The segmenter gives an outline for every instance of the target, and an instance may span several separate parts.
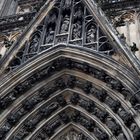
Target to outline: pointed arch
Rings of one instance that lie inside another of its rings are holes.
[[[97,139],[105,140],[108,134],[113,140],[125,137],[122,139],[132,139],[139,135],[139,129],[140,125],[139,123],[140,117],[137,108],[139,106],[140,98],[137,93],[139,93],[139,86],[140,86],[138,74],[133,68],[118,62],[109,56],[81,45],[77,44],[77,40],[70,40],[70,44],[66,41],[70,39],[69,32],[62,34],[59,32],[61,28],[61,20],[54,34],[59,33],[54,38],[60,40],[59,44],[54,41],[54,46],[43,45],[38,47],[45,47],[43,51],[30,59],[24,63],[9,73],[1,77],[0,86],[0,95],[1,119],[0,124],[1,128],[0,131],[3,137],[2,138],[7,140],[17,133],[27,137],[35,131],[39,125],[42,129],[41,123],[49,122],[47,130],[50,132],[50,127],[56,127],[60,124],[65,125],[65,120],[59,118],[59,113],[63,113],[62,110],[66,112],[65,108],[69,107],[66,114],[70,115],[71,109],[80,111],[83,116],[80,116],[80,120],[74,118],[74,122],[78,125],[88,130],[88,133],[92,133],[93,129],[92,125],[98,126],[99,133],[98,137],[96,134]],[[14,53],[20,60],[22,55],[25,57],[24,53],[28,47],[30,43],[28,40],[33,39],[35,34],[37,33],[37,37],[45,37],[45,33],[39,32],[37,30],[45,31],[46,23],[45,19],[55,4],[60,4],[60,1],[53,1],[49,1],[46,6],[44,6],[39,14],[31,25],[32,27],[25,38],[20,39],[21,43],[16,46],[7,56],[12,56],[8,60],[7,64],[1,65],[5,68],[12,58]],[[114,33],[107,28],[106,24],[103,25],[104,18],[99,18],[94,4],[89,1],[85,0],[85,2],[77,0],[72,2],[78,4],[81,2],[86,6],[84,13],[86,15],[84,20],[92,20],[93,15],[98,25],[99,32],[101,30],[99,45],[101,46],[111,40]],[[71,26],[72,22],[68,22],[69,18],[73,18],[70,10],[69,17],[66,17],[66,11],[69,11],[69,5],[71,1],[67,1],[66,5],[62,10],[62,18],[66,19],[62,22],[70,27],[67,30],[71,31],[73,26]],[[43,106],[46,110],[46,106],[49,111],[50,117],[45,111],[47,118],[42,118],[41,114],[44,110],[40,112],[38,109]],[[120,43],[115,36],[113,37],[114,41],[108,42],[112,44],[116,43]],[[74,93],[73,95],[64,92],[65,89],[70,89],[67,91]],[[58,119],[58,124],[53,125],[54,119]],[[122,49],[120,44],[120,51],[127,51]],[[79,18],[78,15],[74,22],[76,22]],[[125,58],[130,62],[126,54]],[[57,98],[57,92],[61,95]],[[46,134],[50,137],[54,134]],[[82,30],[86,29],[84,24]],[[102,47],[98,49],[105,51]],[[90,10],[92,6],[94,10]],[[82,44],[82,40],[78,40]],[[13,50],[17,48],[17,52]],[[103,109],[108,112],[109,113],[104,112]],[[115,48],[116,52],[119,49]],[[52,115],[50,112],[52,108]],[[51,103],[57,103],[52,105]],[[76,117],[78,118],[79,113]],[[61,13],[61,8],[59,12]],[[45,51],[47,46],[47,51]],[[132,60],[134,60],[132,56]]]

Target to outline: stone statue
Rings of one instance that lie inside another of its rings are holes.
[[[35,35],[31,41],[30,45],[29,46],[29,51],[27,52],[32,53],[37,52],[39,44],[39,36],[37,35]]]
[[[70,0],[65,0],[63,7],[64,5],[64,9],[69,9],[71,7],[72,1]]]
[[[135,44],[134,41],[132,46],[130,46],[132,52],[135,54],[136,51],[140,51],[139,50],[137,47],[136,42]]]
[[[126,38],[123,32],[120,36],[120,39],[125,42],[126,40]]]
[[[50,14],[49,21],[47,22],[51,23],[55,23],[57,18],[56,14],[52,14],[51,16]]]
[[[87,43],[92,43],[96,41],[96,29],[92,24],[90,28],[87,32],[87,34],[86,39]]]
[[[68,15],[65,15],[65,17],[63,19],[61,27],[60,33],[66,33],[68,30],[69,26],[69,22],[70,20]]]
[[[82,7],[80,6],[79,5],[75,13],[75,18],[81,18],[83,15]]]
[[[46,43],[48,44],[53,42],[54,36],[54,32],[51,26],[48,31],[48,32],[45,42]]]
[[[72,103],[72,104],[76,105],[79,101],[80,99],[79,94],[76,93],[72,95],[70,99],[70,100]]]
[[[72,37],[73,39],[77,39],[81,38],[82,30],[82,26],[80,21],[77,21],[74,25],[73,23],[73,28]]]

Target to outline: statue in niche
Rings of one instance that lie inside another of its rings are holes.
[[[70,16],[66,15],[65,16],[62,22],[60,33],[66,33],[68,31],[70,18],[68,17]]]
[[[70,0],[65,0],[64,5],[63,5],[65,9],[69,9],[71,7],[72,1]]]
[[[35,35],[31,41],[30,46],[29,44],[29,49],[28,53],[32,53],[37,52],[39,44],[39,36],[37,35]]]
[[[75,18],[81,18],[83,15],[83,11],[81,6],[78,6],[78,7],[75,13]]]
[[[91,43],[96,41],[96,27],[92,25],[91,26],[90,28],[87,32],[87,34],[86,39],[87,43]]]
[[[81,38],[82,30],[82,26],[80,21],[78,21],[74,24],[73,25],[73,30],[72,35],[72,39],[77,39]]]
[[[52,14],[49,19],[49,23],[55,23],[57,18],[57,15],[56,14]]]
[[[48,31],[48,32],[45,42],[46,43],[48,44],[53,42],[54,36],[54,31],[51,26]]]

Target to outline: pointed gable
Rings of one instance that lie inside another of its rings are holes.
[[[8,71],[16,68],[20,65],[26,62],[37,55],[50,49],[59,44],[63,44],[67,46],[72,46],[91,51],[101,54],[106,55],[110,58],[114,59],[128,66],[128,67],[132,67],[129,58],[125,57],[126,53],[133,57],[134,56],[130,53],[128,49],[124,50],[126,48],[121,43],[125,41],[123,39],[122,42],[117,42],[118,37],[113,35],[112,34],[112,30],[113,29],[107,30],[106,26],[110,26],[112,28],[112,26],[106,24],[103,17],[102,13],[98,13],[94,2],[91,6],[91,2],[84,1],[80,0],[57,0],[54,5],[51,9],[47,14],[43,12],[42,13],[45,18],[41,21],[39,25],[35,28],[32,34],[30,34],[30,37],[26,39],[24,44],[14,56],[14,57],[7,67]],[[92,8],[92,12],[91,10],[90,8]],[[124,49],[122,48],[120,47],[124,47]],[[115,43],[113,42],[116,41]],[[116,46],[119,45],[121,46]],[[136,58],[131,58],[134,59]]]

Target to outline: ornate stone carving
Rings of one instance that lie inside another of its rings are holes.
[[[14,94],[15,93],[12,93],[10,94],[4,98],[2,99],[0,99],[0,105],[1,109],[4,109],[14,101],[16,100],[16,98]]]
[[[80,133],[73,129],[70,130],[66,133],[59,137],[58,140],[67,140],[65,139],[74,140],[90,140],[90,138],[89,138],[82,133]]]
[[[83,10],[81,5],[79,5],[75,10],[75,15],[74,13],[75,19],[81,19],[83,15]]]
[[[104,132],[98,128],[96,127],[95,126],[94,132],[95,136],[100,140],[109,140],[108,135]]]
[[[80,100],[79,101],[79,105],[89,112],[93,112],[95,107],[95,106],[94,102],[90,100],[91,101],[87,101],[82,99]]]
[[[40,38],[39,35],[35,34],[32,39],[30,44],[29,47],[28,53],[34,53],[38,51],[39,43]]]
[[[45,43],[48,44],[53,42],[54,38],[54,31],[52,27],[51,26],[48,30],[48,33],[46,37]]]
[[[52,103],[46,107],[44,107],[40,110],[41,116],[46,117],[50,116],[54,111],[58,109],[58,107],[59,107],[57,102],[54,102]]]
[[[23,128],[21,128],[18,132],[18,133],[14,135],[12,139],[15,140],[22,140],[30,133],[28,131]]]
[[[66,102],[65,98],[61,95],[55,99],[57,100],[57,101],[59,105],[64,107],[67,103]]]
[[[49,123],[45,129],[44,127],[44,131],[46,131],[46,133],[50,138],[52,136],[55,131],[55,129],[59,127],[61,124],[60,120],[56,120],[50,124]]]
[[[56,84],[56,88],[63,89],[66,87],[65,82],[62,78],[57,80],[55,86]]]
[[[65,0],[63,3],[63,8],[66,9],[70,9],[72,2],[71,0]]]
[[[106,119],[106,124],[110,130],[111,130],[114,135],[119,136],[117,135],[121,132],[121,128],[115,121],[115,120],[109,117]]]
[[[19,15],[13,15],[4,17],[0,19],[0,31],[3,31],[9,29],[7,30],[11,30],[15,28],[19,28],[23,26],[28,25],[28,24],[34,16],[35,14],[35,12],[30,12],[32,13],[27,13]]]
[[[68,78],[66,86],[69,88],[74,88],[74,87],[76,84],[76,77],[75,76],[72,76],[68,77]]]
[[[82,26],[81,21],[78,20],[77,22],[73,24],[73,30],[72,35],[72,39],[77,39],[81,38],[82,32]]]
[[[101,110],[100,109],[96,107],[94,110],[93,114],[103,122],[105,122],[106,119],[109,114],[105,111]]]
[[[23,107],[25,110],[29,110],[33,109],[33,108],[40,100],[41,99],[37,97],[33,97],[29,100],[25,101],[25,103],[23,103]]]
[[[60,31],[61,34],[64,33],[68,32],[69,25],[70,19],[69,15],[66,14],[62,19],[62,23]]]
[[[33,131],[33,129],[35,129],[37,124],[41,119],[40,115],[35,116],[37,117],[31,119],[26,122],[25,123],[24,125],[26,130],[29,132]]]
[[[70,119],[67,113],[66,112],[62,112],[59,116],[60,116],[60,118],[62,121],[63,122],[66,124],[69,123]]]
[[[92,83],[90,82],[86,82],[84,86],[83,85],[83,89],[87,95],[88,94],[89,94],[92,88]]]
[[[126,112],[124,109],[120,108],[118,111],[119,116],[122,118],[126,126],[127,125],[129,127],[130,127],[134,120],[133,119],[132,115]]]
[[[107,96],[107,95],[106,91],[102,89],[101,91],[100,91],[96,89],[95,89],[94,93],[97,98],[98,99],[102,102],[104,102]]]
[[[5,138],[6,133],[11,129],[11,125],[8,123],[7,123],[2,127],[0,129],[0,137],[1,139]]]
[[[97,30],[95,26],[93,25],[92,24],[89,28],[88,30],[87,28],[86,41],[88,43],[92,43],[96,41],[96,30]]]
[[[70,99],[71,103],[75,105],[78,104],[80,98],[79,95],[80,94],[74,93],[71,97]]]
[[[132,52],[135,54],[136,51],[139,51],[138,46],[137,48],[136,42],[135,44],[134,41],[132,46],[130,46]]]
[[[139,140],[140,136],[140,129],[138,130],[134,133],[134,138],[135,140]]]

